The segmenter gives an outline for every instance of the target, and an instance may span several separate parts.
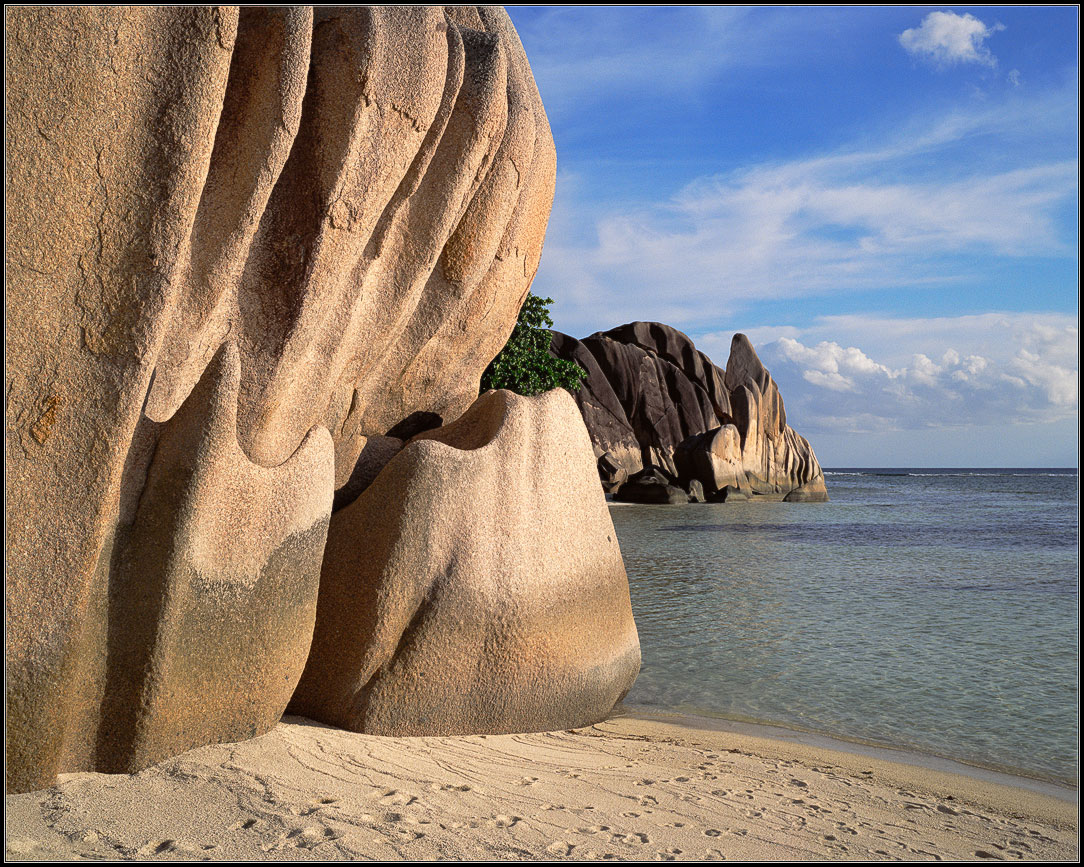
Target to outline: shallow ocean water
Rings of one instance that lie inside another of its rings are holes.
[[[641,672],[625,702],[627,706],[780,724],[843,738],[910,749],[1075,786],[1078,768],[1078,474],[1076,470],[826,470],[829,504],[746,503],[651,506],[612,504],[610,510],[624,556],[643,656]]]

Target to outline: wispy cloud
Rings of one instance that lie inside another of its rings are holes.
[[[673,9],[664,17],[649,7],[608,8],[604,10],[592,7],[554,7],[528,19],[520,18],[516,26],[529,50],[533,72],[549,112],[580,111],[585,103],[614,99],[619,93],[630,93],[647,88],[652,92],[683,92],[735,62],[735,48],[742,45],[743,21],[751,11],[737,7],[685,7]]]
[[[707,314],[721,320],[755,301],[862,290],[951,285],[974,279],[974,262],[1024,256],[1075,257],[1075,230],[1070,234],[1061,217],[1077,195],[1077,160],[1033,160],[1025,140],[1003,154],[996,144],[1024,129],[1035,135],[1075,97],[1058,93],[1043,99],[1023,100],[952,114],[903,131],[873,147],[847,148],[804,159],[755,165],[693,181],[662,203],[635,206],[570,200],[568,188],[559,180],[557,213],[545,249],[539,284],[564,301],[561,322],[567,328],[598,328],[598,313],[622,309],[635,318],[669,321],[678,326],[701,323]],[[572,210],[579,212],[574,231],[558,215]],[[984,142],[992,143],[997,159],[978,159]]]
[[[985,45],[985,41],[994,33],[1005,28],[1000,24],[990,27],[970,14],[959,15],[955,13],[938,11],[928,14],[919,27],[905,30],[899,37],[899,42],[907,52],[940,67],[963,63],[974,63],[993,68],[997,65],[997,59]]]
[[[801,422],[803,432],[861,433],[1019,423],[1051,423],[1075,417],[1078,409],[1078,329],[1076,317],[1062,314],[992,313],[979,315],[915,319],[862,316],[824,317],[806,328],[759,328],[748,332],[765,364],[776,378],[790,415]],[[724,365],[731,334],[711,333],[698,336],[696,344]]]

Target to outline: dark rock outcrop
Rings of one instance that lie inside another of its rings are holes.
[[[555,185],[555,152],[546,116],[518,37],[503,9],[492,7],[6,7],[6,478],[6,781],[13,792],[49,785],[61,771],[133,771],[197,745],[260,735],[280,717],[306,664],[328,551],[368,553],[383,530],[331,518],[361,511],[382,520],[372,495],[406,439],[459,416],[477,399],[480,374],[510,335],[539,259]],[[628,687],[634,637],[620,592],[613,592],[624,664],[604,656],[591,676],[598,697],[580,719],[572,701],[561,725],[592,721],[606,698]],[[561,595],[549,600],[547,619],[580,609],[579,588],[594,594],[596,576],[575,571],[595,562],[565,539]],[[410,513],[427,516],[458,490],[410,489]],[[498,548],[472,563],[504,575],[518,550]],[[587,435],[562,441],[560,456],[593,465]],[[553,678],[536,684],[535,704],[564,701]],[[528,573],[500,593],[539,598]],[[541,461],[508,448],[492,459],[527,465]],[[437,656],[412,658],[413,672],[443,664]],[[611,554],[608,575],[613,588],[624,580]],[[545,454],[548,444],[535,438],[515,441]],[[420,574],[439,575],[444,562],[424,564]],[[495,491],[473,504],[483,516]],[[588,491],[605,513],[595,482]],[[369,641],[355,630],[343,642]],[[608,516],[595,513],[597,536]],[[522,532],[545,537],[542,525]]]
[[[690,502],[690,495],[679,483],[677,479],[656,467],[647,467],[629,477],[626,482],[618,486],[614,494],[614,499],[621,502],[628,502],[652,504],[682,504]]]
[[[726,370],[715,366],[684,334],[660,323],[635,322],[579,340],[554,331],[551,350],[555,356],[578,362],[589,373],[576,397],[596,450],[608,455],[604,474],[600,462],[600,475],[607,490],[612,488],[619,469],[629,474],[629,482],[644,468],[656,467],[666,471],[689,493],[691,482],[698,482],[707,500],[737,499],[737,494],[807,502],[827,500],[823,474],[809,443],[787,425],[784,407],[776,385],[745,335],[735,334]]]
[[[604,491],[608,493],[615,490],[628,479],[628,471],[620,465],[612,455],[595,445],[594,449],[597,456],[596,462],[599,475]]]

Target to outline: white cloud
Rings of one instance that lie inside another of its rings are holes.
[[[666,204],[601,213],[591,229],[568,232],[555,224],[545,249],[539,285],[555,287],[548,293],[569,302],[561,321],[576,329],[618,309],[635,311],[635,317],[678,324],[701,320],[706,310],[720,320],[749,302],[880,287],[946,286],[968,277],[973,260],[1030,255],[1071,256],[1074,250],[1057,226],[1057,208],[1076,194],[1077,168],[1075,161],[1049,163],[1005,172],[982,174],[978,165],[968,177],[905,181],[887,178],[896,161],[873,155],[845,160],[813,160],[752,168],[695,182]]]
[[[899,42],[907,52],[942,67],[958,63],[975,63],[990,67],[996,66],[997,61],[983,42],[995,32],[1005,28],[999,24],[990,27],[970,14],[959,15],[954,12],[938,12],[928,14],[919,27],[905,30],[899,37]]]
[[[974,283],[999,257],[1040,256],[1068,258],[1076,256],[1076,233],[1063,218],[1077,196],[1077,162],[1045,146],[1063,135],[1062,118],[1075,115],[1076,88],[925,119],[924,123],[903,124],[881,141],[785,162],[761,163],[691,181],[665,201],[633,204],[607,194],[593,201],[561,176],[538,279],[538,290],[561,301],[555,312],[560,328],[577,335],[614,325],[614,318],[656,320],[687,328],[724,321],[751,304],[776,299],[831,295],[856,290],[892,290]]]
[[[806,329],[754,329],[747,332],[780,388],[791,424],[802,433],[859,433],[1026,423],[1056,423],[1076,416],[1078,404],[1078,329],[1076,317],[1060,314],[991,313],[982,315],[917,319],[865,316],[823,317]],[[721,365],[725,365],[731,335],[720,332],[693,336],[698,346]]]

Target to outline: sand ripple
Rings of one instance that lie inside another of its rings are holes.
[[[518,859],[658,860],[764,859],[979,860],[1076,859],[1076,806],[1044,796],[858,756],[722,732],[706,731],[632,719],[620,719],[574,731],[525,735],[395,739],[358,735],[289,717],[269,734],[244,743],[203,747],[134,775],[71,774],[47,791],[7,797],[7,858],[20,860],[94,858],[153,860]]]

